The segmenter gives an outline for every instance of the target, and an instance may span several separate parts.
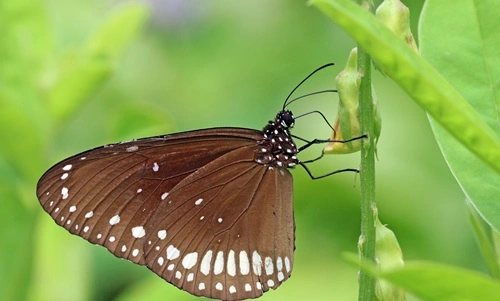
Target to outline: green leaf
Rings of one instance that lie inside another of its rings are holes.
[[[467,203],[468,207],[469,214],[469,218],[475,234],[479,246],[483,257],[489,269],[491,276],[497,279],[500,279],[500,268],[499,263],[496,252],[495,247],[494,237],[495,233],[491,231],[492,229],[489,225],[485,223],[484,219],[480,216],[476,209],[469,200]]]
[[[321,10],[365,48],[390,77],[438,122],[442,125],[459,141],[495,170],[500,172],[500,139],[482,118],[464,99],[451,84],[428,63],[391,32],[371,14],[349,0],[315,0],[311,2]]]
[[[49,107],[52,114],[60,119],[66,118],[79,108],[79,106],[101,86],[110,75],[113,70],[113,63],[125,48],[136,37],[146,18],[147,14],[144,6],[135,4],[131,4],[122,7],[111,16],[106,22],[94,35],[90,40],[84,50],[78,54],[68,58],[62,62],[61,71],[57,81],[49,96]]]
[[[372,263],[366,261],[360,263],[362,269],[377,277],[388,281],[398,286],[403,288],[417,297],[424,301],[496,301],[500,300],[500,283],[475,271],[465,269],[437,263],[421,261],[414,261],[406,262],[404,267],[382,272]],[[359,259],[357,255],[353,254],[345,254],[344,258],[350,263],[359,267]]]
[[[500,101],[500,46],[500,35],[497,34],[498,16],[496,12],[500,11],[500,1],[446,1],[427,1],[424,7],[420,21],[420,30],[421,50],[422,54],[430,63],[441,71],[443,75],[468,101],[471,106],[480,114],[480,118],[469,125],[485,121],[496,132],[496,136],[500,137],[500,123],[499,119]],[[498,232],[500,231],[500,175],[491,169],[468,150],[451,137],[447,131],[441,126],[431,119],[431,123],[434,133],[445,158],[453,173],[468,197],[486,221]],[[453,5],[453,10],[448,9]]]

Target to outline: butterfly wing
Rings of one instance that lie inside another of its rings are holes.
[[[43,207],[59,225],[65,228],[70,232],[96,244],[102,245],[117,257],[124,258],[139,264],[145,264],[143,253],[146,233],[145,225],[160,204],[165,201],[168,194],[181,181],[207,164],[236,149],[256,144],[258,139],[262,138],[262,132],[247,129],[227,128],[218,128],[147,138],[134,141],[109,145],[94,149],[69,158],[55,165],[44,174],[37,184],[37,195]]]
[[[237,300],[258,297],[270,288],[276,288],[290,276],[293,261],[294,241],[294,228],[292,192],[292,176],[286,168],[270,168],[254,162],[256,145],[237,149],[220,157],[191,174],[174,187],[145,226],[152,231],[147,234],[147,242],[145,252],[147,266],[161,277],[182,289],[196,295],[225,300]]]

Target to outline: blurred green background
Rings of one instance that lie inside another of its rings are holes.
[[[328,62],[335,62],[336,66],[313,77],[295,95],[334,88],[334,77],[341,70],[354,43],[317,10],[306,6],[303,1],[219,1],[145,0],[140,3],[149,7],[150,15],[141,31],[124,51],[112,59],[108,75],[96,79],[97,84],[67,115],[56,118],[50,110],[50,97],[56,83],[64,79],[64,71],[79,63],[93,33],[127,2],[121,1],[0,0],[0,26],[4,34],[0,41],[0,196],[0,253],[2,265],[0,272],[0,296],[16,300],[196,300],[191,296],[166,283],[145,268],[116,258],[101,247],[92,245],[58,227],[39,205],[35,193],[37,181],[44,171],[61,159],[99,145],[136,138],[207,127],[234,126],[260,129],[279,111],[287,94],[312,70]],[[468,223],[463,195],[448,169],[433,138],[425,113],[386,77],[374,72],[374,85],[378,98],[383,124],[378,149],[377,176],[377,194],[380,219],[396,233],[406,260],[425,259],[481,270],[485,269]],[[300,167],[293,171],[295,184],[296,252],[293,276],[277,290],[266,293],[261,300],[357,300],[357,271],[343,262],[340,256],[343,251],[355,252],[359,233],[359,182],[353,174],[347,173],[312,181]],[[336,94],[302,99],[289,107],[296,115],[313,110],[321,110],[333,123],[337,102]],[[325,123],[314,115],[298,119],[293,134],[306,138],[327,138],[331,134]],[[310,167],[315,175],[338,169],[359,166],[359,154],[329,156]],[[411,9],[414,35],[422,3],[406,3]],[[320,153],[320,147],[301,153],[300,159],[307,160]]]

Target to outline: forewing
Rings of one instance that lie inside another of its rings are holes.
[[[255,144],[262,134],[253,130],[230,128],[220,128],[181,133],[172,135],[147,138],[128,142],[109,145],[94,149],[69,158],[57,164],[47,171],[38,182],[37,195],[43,207],[59,225],[93,243],[102,245],[118,257],[125,258],[139,264],[145,264],[143,255],[145,236],[149,231],[146,225],[148,220],[177,184],[200,168],[233,150]]]
[[[193,294],[224,300],[236,300],[258,297],[270,288],[276,288],[289,277],[292,269],[294,245],[294,230],[292,184],[291,174],[285,169],[273,169],[254,162],[255,145],[238,149],[218,158],[184,179],[170,193],[146,225],[152,231],[147,234],[147,242],[145,246],[146,264],[150,269],[169,282]]]

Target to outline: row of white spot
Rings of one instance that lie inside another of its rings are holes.
[[[261,256],[257,251],[253,251],[251,259],[252,263],[250,265],[250,259],[246,251],[243,250],[238,253],[239,261],[239,273],[242,275],[249,275],[251,268],[255,275],[260,276],[265,273],[268,277],[276,273],[276,277],[280,282],[284,280],[284,271],[289,273],[291,269],[290,260],[286,255],[284,258],[277,256],[275,263],[271,257],[265,257],[263,262]],[[212,271],[213,275],[218,275],[222,273],[226,264],[227,275],[234,277],[237,274],[236,253],[233,249],[227,253],[227,262],[224,258],[224,251],[218,251],[212,266],[212,260],[214,256],[213,250],[208,250],[204,255],[201,261],[199,270],[202,274],[207,275]],[[188,270],[194,267],[198,262],[199,257],[197,252],[191,252],[183,256],[181,263],[183,268]],[[180,250],[170,244],[166,251],[166,259],[173,260],[180,258]],[[194,280],[194,273],[192,272],[187,274],[186,279],[189,283]],[[156,262],[162,267],[166,260],[160,255]],[[167,267],[167,271],[172,271],[176,268],[174,263],[170,263]],[[274,287],[275,283],[273,279],[268,279],[266,284],[270,287]],[[182,279],[182,272],[178,270],[175,273],[175,278]],[[222,290],[224,286],[220,282],[214,287],[218,290]],[[253,289],[248,282],[245,286],[245,291],[250,291]],[[236,289],[233,285],[229,289],[229,293],[235,293]],[[205,289],[205,285],[202,281],[198,287],[201,290]],[[256,286],[259,290],[262,289],[261,283],[257,281]]]

